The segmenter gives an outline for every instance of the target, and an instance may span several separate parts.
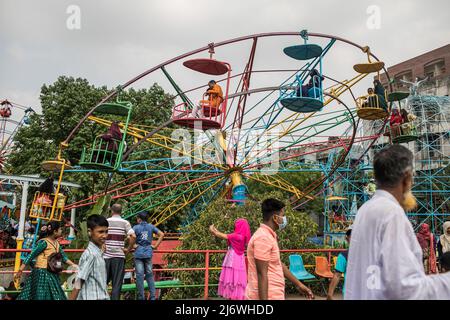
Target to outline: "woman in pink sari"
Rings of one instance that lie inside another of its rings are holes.
[[[218,294],[223,297],[234,300],[245,300],[245,291],[247,283],[247,276],[245,258],[245,250],[251,236],[250,227],[246,219],[236,219],[234,232],[230,234],[225,234],[220,232],[212,225],[209,227],[212,234],[219,238],[227,240],[228,247],[228,251],[224,259],[220,276]]]

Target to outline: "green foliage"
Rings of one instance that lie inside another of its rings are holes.
[[[276,175],[275,177],[279,176],[279,177],[288,182],[292,185],[301,191],[306,189],[307,187],[311,185],[321,177],[321,173],[311,172],[283,172]],[[317,197],[313,200],[309,201],[300,208],[299,210],[306,213],[314,215],[322,215],[324,211],[323,205],[324,201],[323,197]],[[269,186],[250,179],[246,182],[251,195],[263,194],[270,192],[278,191],[279,189],[273,186]],[[281,191],[284,197],[289,197],[292,202],[296,198],[290,193],[286,191]]]
[[[95,214],[104,216],[105,218],[109,217],[109,211],[111,200],[111,195],[105,195],[99,198],[98,197],[96,204],[89,209],[85,214],[86,219],[90,216]],[[71,243],[71,248],[85,248],[89,241],[87,226],[86,220],[77,222],[79,226],[77,235],[76,240]]]
[[[312,172],[284,172],[276,174],[275,178],[279,176],[279,177],[288,182],[295,187],[301,191],[305,189],[319,179],[320,179],[321,175],[320,173]],[[256,194],[275,191],[280,189],[273,186],[269,186],[252,180],[247,181],[247,186],[252,194]],[[318,209],[323,210],[323,198],[317,197],[315,200],[308,202],[302,210],[304,211],[311,212],[309,211],[316,212]],[[292,194],[286,191],[282,191],[283,195],[287,197],[292,196]]]
[[[188,250],[202,250],[206,249],[217,250],[226,250],[226,241],[215,237],[209,232],[209,225],[214,224],[220,232],[232,233],[234,229],[234,221],[238,218],[244,218],[248,220],[253,234],[262,222],[261,201],[266,198],[272,197],[282,199],[283,197],[279,191],[263,194],[259,194],[246,202],[244,206],[233,205],[223,199],[219,199],[214,202],[202,213],[198,219],[188,227],[187,232],[182,238],[183,244],[179,249]],[[285,210],[289,225],[282,231],[278,232],[280,249],[313,248],[312,244],[308,242],[307,238],[316,234],[318,226],[304,213],[294,211],[288,204]],[[180,268],[205,267],[205,254],[170,254],[169,259],[169,267]],[[166,299],[178,299],[199,297],[203,296],[203,288],[181,288],[169,290]],[[174,273],[176,277],[186,284],[204,284],[204,271],[183,271]],[[210,267],[220,267],[225,254],[212,254],[210,258]],[[218,284],[219,270],[210,271],[210,284]],[[209,295],[216,296],[217,287],[212,287]],[[288,255],[282,254],[283,262],[288,263]],[[285,199],[285,203],[289,202]]]

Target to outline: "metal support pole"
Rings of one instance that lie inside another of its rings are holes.
[[[16,240],[17,246],[17,250],[21,250],[22,248],[24,237],[25,218],[26,214],[27,202],[29,182],[25,181],[22,188],[22,196],[20,213],[19,226],[18,235]],[[21,262],[20,258],[21,254],[21,252],[16,252],[14,271],[16,272],[19,270]],[[18,288],[19,284],[17,280],[15,283],[16,288]]]
[[[207,249],[205,256],[205,277],[204,294],[204,299],[206,300],[208,299],[209,289],[209,252]]]
[[[19,227],[17,240],[23,240],[24,236],[24,231],[26,212],[29,183],[28,181],[25,181],[23,185],[22,191],[22,195],[20,212]]]
[[[71,222],[70,233],[68,239],[69,240],[71,241],[75,239],[75,231],[73,227],[71,227],[75,225],[75,218],[76,208],[72,208],[71,211],[71,215],[70,224]]]

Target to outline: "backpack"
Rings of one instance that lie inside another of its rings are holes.
[[[49,241],[45,240],[46,242],[54,247],[56,251],[49,256],[47,260],[47,270],[52,273],[58,274],[62,272],[63,270],[63,257],[60,251],[58,245],[58,248],[54,246],[54,244]]]

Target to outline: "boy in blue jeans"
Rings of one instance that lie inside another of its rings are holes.
[[[134,253],[136,279],[136,283],[138,294],[138,300],[145,300],[144,293],[144,274],[148,285],[150,293],[150,300],[155,300],[155,286],[152,268],[152,260],[153,250],[156,250],[164,237],[164,233],[154,226],[154,225],[147,223],[148,215],[146,211],[138,213],[137,221],[139,223],[133,227],[136,237],[136,243],[137,247]],[[153,234],[157,234],[159,237],[155,245],[152,245]]]

